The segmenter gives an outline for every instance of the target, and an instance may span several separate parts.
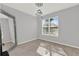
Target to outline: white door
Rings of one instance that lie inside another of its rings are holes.
[[[2,42],[4,43],[11,42],[11,37],[10,32],[8,19],[4,18],[1,18],[0,21],[1,25],[2,37]]]

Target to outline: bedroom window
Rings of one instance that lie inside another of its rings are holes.
[[[57,38],[58,34],[58,28],[59,30],[58,26],[59,28],[58,20],[58,16],[56,16],[46,19],[42,20],[42,35],[45,35],[56,36]]]

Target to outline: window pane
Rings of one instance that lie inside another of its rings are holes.
[[[56,36],[58,36],[58,16],[53,16],[55,17],[50,18],[50,34],[52,34]]]
[[[54,27],[58,26],[58,16],[53,16],[55,17],[50,18],[50,26]]]
[[[48,27],[43,27],[43,34],[48,34]]]
[[[58,28],[56,27],[50,27],[50,34],[56,36],[58,36]]]
[[[49,26],[49,20],[47,19],[42,21],[42,26],[44,27],[45,26]]]

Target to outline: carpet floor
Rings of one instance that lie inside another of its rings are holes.
[[[10,56],[79,56],[79,49],[70,47],[68,46],[61,45],[56,43],[51,42],[38,39],[39,40],[34,40],[21,45],[19,45],[13,49],[14,50],[9,51]]]

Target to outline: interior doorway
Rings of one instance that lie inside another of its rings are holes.
[[[16,44],[16,43],[15,40],[16,42],[15,37],[15,33],[14,29],[15,31],[14,27],[14,23],[13,19],[3,14],[0,14],[0,21],[1,27],[2,39],[2,51],[6,51],[7,50],[8,51],[12,49],[13,49]]]

